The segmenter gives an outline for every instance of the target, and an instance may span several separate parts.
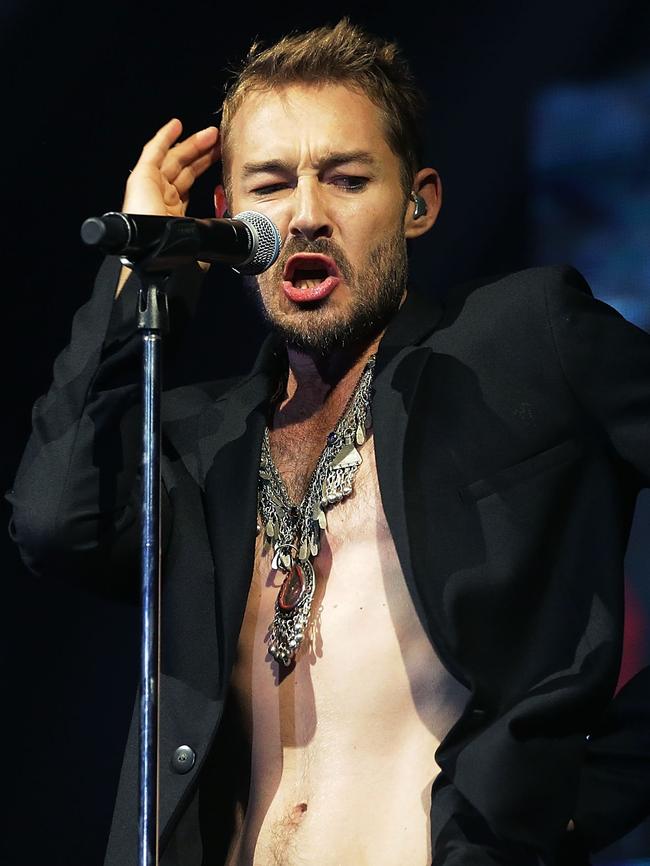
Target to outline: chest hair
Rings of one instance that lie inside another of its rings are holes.
[[[269,440],[272,459],[283,481],[292,502],[297,505],[302,501],[312,475],[326,444],[328,434],[335,429],[346,407],[361,371],[355,369],[354,374],[347,377],[331,392],[320,406],[314,404],[313,400],[288,400],[276,410],[269,432]]]
[[[312,475],[326,443],[326,438],[332,427],[322,420],[318,422],[310,422],[268,431],[272,458],[293,503],[297,504],[302,501]]]

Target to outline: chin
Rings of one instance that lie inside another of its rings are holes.
[[[370,343],[381,333],[386,323],[378,318],[363,316],[346,315],[344,310],[332,315],[333,311],[317,310],[309,311],[301,310],[299,316],[268,317],[269,324],[291,348],[311,355],[326,356],[342,350],[347,352],[363,348]]]

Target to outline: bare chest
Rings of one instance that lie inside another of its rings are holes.
[[[351,730],[364,724],[384,703],[388,718],[396,704],[396,696],[401,694],[401,709],[426,725],[437,740],[451,724],[447,688],[452,680],[441,665],[417,615],[385,517],[378,484],[372,436],[360,449],[363,461],[354,480],[353,493],[327,511],[327,527],[321,534],[321,550],[313,560],[316,585],[309,626],[292,667],[279,666],[268,653],[269,629],[285,574],[273,568],[273,551],[260,533],[257,538],[254,570],[240,636],[233,685],[253,735],[255,714],[262,713],[277,720],[277,744],[314,744],[316,727],[323,734],[343,704],[348,707]],[[293,470],[296,489],[305,486],[321,451],[303,457],[302,468]],[[336,738],[345,737],[344,728],[337,726]]]
[[[336,865],[344,862],[388,864],[431,862],[427,847],[430,787],[438,771],[434,757],[437,746],[459,716],[468,696],[464,688],[443,669],[414,609],[382,507],[371,437],[360,449],[363,458],[351,495],[330,509],[319,553],[314,559],[317,581],[310,624],[292,667],[280,666],[268,653],[269,628],[284,575],[273,568],[271,552],[258,534],[250,591],[240,634],[231,694],[239,710],[250,751],[250,792],[245,819],[233,845],[229,864],[263,866],[273,862]],[[295,854],[298,848],[309,855],[303,860]],[[376,815],[384,816],[379,829]]]

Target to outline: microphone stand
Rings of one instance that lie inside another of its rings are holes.
[[[122,264],[133,268],[142,282],[138,300],[137,325],[143,340],[142,392],[143,401],[141,524],[141,652],[139,730],[139,775],[138,866],[158,866],[159,812],[159,708],[161,559],[160,469],[162,336],[169,331],[168,302],[165,287],[173,271],[193,258],[188,255],[182,220],[170,222],[155,246],[134,258],[122,257]]]
[[[161,380],[162,337],[169,329],[169,314],[165,286],[170,274],[158,271],[151,258],[134,266],[142,281],[138,302],[137,326],[142,335],[143,351],[142,382],[143,410],[142,443],[141,544],[141,644],[139,785],[138,848],[138,866],[158,866],[159,808],[159,695],[160,639],[161,548],[160,496]]]
[[[115,252],[113,233],[117,230],[117,244],[134,253],[133,257],[123,256],[120,261],[140,275],[142,283],[138,299],[137,326],[143,341],[142,393],[143,399],[141,527],[141,645],[138,852],[137,866],[158,866],[159,808],[159,682],[160,658],[161,533],[160,506],[161,373],[162,337],[169,329],[169,313],[165,288],[167,281],[176,268],[196,259],[201,249],[202,237],[199,225],[205,222],[209,231],[218,232],[222,251],[218,259],[247,269],[245,273],[258,273],[271,266],[277,258],[281,241],[276,228],[270,220],[261,214],[247,211],[228,221],[200,221],[180,218],[167,220],[164,231],[158,232],[159,217],[122,214],[109,214],[83,222],[81,235],[85,243],[102,247],[109,252]],[[138,243],[138,228],[133,228],[132,222],[135,218],[146,236],[146,225],[155,226],[153,247],[148,237]],[[242,246],[247,250],[248,258],[242,262]]]

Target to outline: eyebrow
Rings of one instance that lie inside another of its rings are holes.
[[[376,165],[376,159],[367,151],[360,150],[344,152],[332,152],[316,163],[319,170],[328,169],[351,162],[355,162],[372,167]],[[279,160],[265,160],[265,161],[245,163],[242,169],[243,178],[260,173],[291,173],[294,169],[293,164],[287,161]]]

